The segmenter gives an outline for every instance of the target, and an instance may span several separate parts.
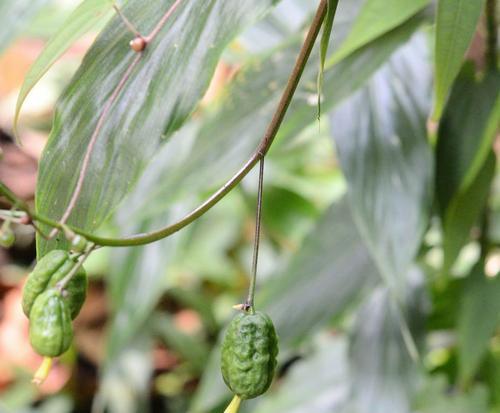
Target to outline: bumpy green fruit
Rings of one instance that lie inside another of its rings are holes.
[[[37,297],[32,307],[30,314],[30,327],[29,334],[31,345],[38,354],[48,357],[57,357],[64,353],[69,347],[73,338],[73,331],[71,321],[70,313],[60,292],[55,289],[49,289]]]
[[[53,287],[71,271],[75,263],[70,257],[68,252],[63,250],[53,250],[46,255],[38,262],[33,271],[28,277],[27,281],[24,287],[22,305],[24,313],[29,317],[33,305],[37,297],[49,288]],[[85,271],[82,266],[65,287],[64,292],[64,299],[69,310],[72,320],[77,316],[85,300],[87,289],[87,277]]]
[[[236,316],[230,323],[222,344],[221,363],[222,374],[225,382],[232,392],[243,399],[251,399],[263,394],[269,387],[274,376],[277,361],[276,357],[278,353],[278,341],[273,324],[269,316],[261,312],[255,312],[256,314],[242,313]]]

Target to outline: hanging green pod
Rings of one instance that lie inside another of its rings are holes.
[[[33,305],[30,314],[30,321],[29,334],[30,342],[34,350],[39,354],[46,357],[56,357],[61,355],[70,347],[73,337],[73,331],[70,314],[69,310],[60,292],[55,289],[49,289],[38,296]]]
[[[234,394],[243,399],[251,399],[263,394],[269,387],[274,376],[277,362],[276,358],[278,353],[278,341],[274,326],[269,316],[261,312],[238,314],[231,322],[226,333],[222,344],[221,363],[222,374],[225,382]]]
[[[28,319],[32,308],[37,297],[49,288],[55,287],[57,283],[65,277],[72,269],[76,263],[70,256],[68,252],[63,250],[52,250],[48,254],[41,258],[28,278],[23,290],[22,308]],[[77,316],[85,300],[87,291],[87,276],[83,267],[81,267],[64,288],[64,299],[67,305],[72,319]]]

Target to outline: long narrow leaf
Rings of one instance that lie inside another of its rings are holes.
[[[436,39],[435,62],[436,69],[435,92],[435,97],[433,117],[436,121],[440,118],[446,101],[449,90],[459,72],[461,66],[467,49],[471,41],[485,2],[484,0],[438,0],[438,6],[436,24]]]

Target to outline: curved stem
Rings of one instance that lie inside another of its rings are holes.
[[[195,209],[179,221],[175,223],[152,232],[135,235],[123,238],[108,238],[96,236],[83,230],[69,226],[74,232],[83,236],[94,243],[101,246],[134,246],[148,244],[164,238],[180,230],[201,216],[215,205],[237,185],[252,169],[255,165],[268,151],[280,127],[295,92],[320,30],[327,11],[327,0],[321,0],[310,28],[299,54],[280,101],[272,119],[261,141],[256,150],[239,171],[211,196]],[[26,204],[18,199],[4,184],[0,183],[0,193],[12,202],[17,203],[17,207],[30,215],[34,220],[59,229],[63,227],[60,223],[49,218],[38,214],[30,209]]]

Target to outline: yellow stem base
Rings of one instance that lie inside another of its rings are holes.
[[[225,413],[237,413],[239,409],[241,403],[241,399],[239,396],[235,395],[230,403],[224,412]]]
[[[50,372],[52,366],[53,358],[49,357],[44,357],[44,358],[40,366],[35,373],[31,383],[33,383],[37,385],[41,385],[45,380],[48,376]]]

